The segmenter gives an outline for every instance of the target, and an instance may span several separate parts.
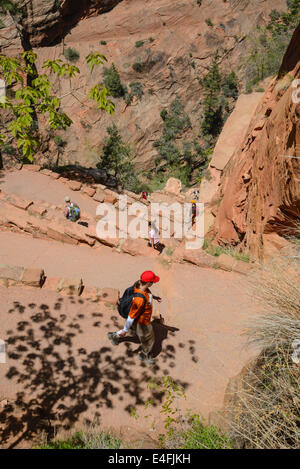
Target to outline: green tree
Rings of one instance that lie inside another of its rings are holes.
[[[107,128],[108,138],[106,138],[104,145],[102,149],[101,158],[100,162],[97,164],[97,168],[106,170],[110,174],[115,177],[119,185],[124,188],[131,190],[138,190],[139,182],[134,170],[133,158],[130,146],[124,143],[122,138],[116,125],[114,124]]]
[[[115,65],[113,63],[110,68],[104,68],[103,76],[104,78],[104,84],[107,88],[108,89],[110,94],[115,98],[119,98],[124,96],[125,92],[126,91],[124,86],[122,85],[119,73]]]
[[[16,86],[17,91],[14,98],[5,97],[0,103],[0,107],[9,113],[10,119],[2,128],[4,133],[0,134],[0,138],[4,144],[14,141],[22,153],[23,158],[28,161],[32,161],[41,144],[41,137],[38,120],[40,115],[44,117],[49,128],[53,130],[60,129],[64,130],[72,124],[72,120],[61,109],[60,97],[56,96],[53,91],[53,86],[48,76],[51,72],[59,77],[67,77],[71,79],[81,72],[76,66],[64,63],[60,60],[46,60],[42,65],[43,74],[38,73],[35,64],[37,56],[33,51],[24,51],[20,58],[8,57],[0,54],[0,73],[8,86]],[[90,89],[89,99],[94,100],[99,108],[111,114],[114,110],[114,105],[108,98],[108,91],[101,83]],[[106,58],[97,52],[88,54],[86,61],[92,73],[95,66],[103,64]],[[69,94],[74,94],[72,88]]]
[[[238,97],[239,91],[239,87],[238,78],[234,70],[230,74],[226,75],[223,81],[222,86],[223,93],[225,97],[237,99]]]
[[[204,98],[203,109],[204,107],[203,120],[201,126],[202,131],[204,135],[212,135],[213,137],[217,137],[222,129],[223,121],[223,112],[221,103],[220,99],[221,85],[221,76],[219,71],[218,60],[218,55],[216,54],[210,66],[207,74],[204,78],[202,82],[204,87]]]

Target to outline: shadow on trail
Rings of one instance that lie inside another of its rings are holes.
[[[159,355],[156,366],[150,368],[136,359],[137,349],[128,341],[118,349],[106,341],[93,350],[89,346],[91,330],[95,334],[95,328],[106,329],[121,326],[120,319],[111,312],[112,316],[103,315],[96,306],[92,305],[98,311],[91,313],[67,315],[63,309],[65,301],[75,303],[73,298],[59,298],[51,308],[45,304],[38,305],[31,303],[25,306],[15,301],[10,311],[3,313],[17,316],[14,329],[6,332],[7,340],[8,364],[13,362],[6,375],[6,379],[22,386],[22,391],[17,393],[17,398],[0,411],[0,442],[12,449],[25,440],[33,440],[36,435],[42,431],[50,438],[60,429],[69,429],[81,418],[85,418],[85,424],[101,417],[101,409],[113,409],[122,406],[128,413],[132,407],[144,406],[148,399],[152,399],[155,407],[162,402],[163,395],[160,391],[147,388],[147,382],[170,373],[176,359],[176,348],[168,344],[164,350],[161,343],[167,338],[168,333],[174,335],[178,329],[153,322],[156,336],[155,355]],[[90,325],[90,334],[84,330],[88,321],[92,321]],[[188,384],[177,379],[177,383],[186,389]],[[85,414],[89,409],[94,419],[89,419]],[[78,303],[84,304],[84,300],[77,299]]]

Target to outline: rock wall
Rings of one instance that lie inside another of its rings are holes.
[[[288,234],[287,229],[295,219],[299,218],[300,208],[300,104],[292,97],[295,90],[293,84],[295,79],[300,79],[300,24],[295,32],[283,62],[279,75],[271,82],[251,122],[246,136],[224,169],[218,194],[220,202],[219,206],[216,210],[216,217],[213,229],[213,235],[218,243],[231,243],[249,249],[254,258],[263,259],[264,255],[265,241],[270,233]]]
[[[98,160],[106,134],[106,128],[112,121],[110,117],[96,110],[94,104],[86,99],[89,88],[102,80],[102,69],[97,69],[91,74],[85,62],[85,58],[91,50],[98,50],[106,56],[109,64],[115,63],[119,71],[122,83],[130,90],[129,83],[140,82],[144,90],[141,99],[135,98],[129,107],[122,98],[115,99],[116,109],[113,119],[117,125],[125,141],[130,143],[136,156],[136,167],[146,169],[152,169],[157,152],[152,143],[161,136],[162,124],[160,113],[162,109],[167,109],[176,96],[182,99],[194,129],[185,137],[190,140],[198,135],[201,110],[202,89],[198,77],[203,77],[216,51],[219,52],[221,69],[225,73],[235,70],[240,76],[242,82],[246,80],[239,66],[245,57],[246,37],[256,26],[263,25],[272,9],[285,10],[286,0],[219,1],[217,9],[213,0],[203,0],[201,7],[195,0],[150,0],[146,2],[139,0],[107,1],[99,0],[78,2],[64,1],[58,9],[55,5],[60,2],[32,0],[32,8],[24,22],[29,41],[36,49],[40,65],[44,59],[64,59],[64,50],[69,47],[75,48],[81,56],[76,64],[81,69],[81,76],[74,80],[71,94],[68,80],[63,79],[55,83],[55,93],[62,97],[62,108],[73,119],[73,126],[61,136],[67,141],[59,163],[77,163],[93,167]],[[11,19],[7,17],[5,21],[8,27],[0,30],[0,47],[6,53],[15,53],[22,46],[17,40],[16,30]],[[55,152],[55,145],[50,140],[39,157],[48,160]],[[132,67],[135,62],[146,64],[142,73],[136,72]],[[137,40],[145,43],[140,47],[136,47]],[[213,22],[211,27],[207,23],[208,18]]]

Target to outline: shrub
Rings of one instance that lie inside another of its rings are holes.
[[[141,40],[137,41],[136,40],[135,47],[138,48],[143,46],[145,42]]]
[[[202,82],[204,87],[204,111],[203,120],[201,124],[201,128],[204,135],[210,135],[214,137],[217,137],[221,131],[223,126],[223,111],[220,99],[221,83],[221,77],[217,60],[218,56],[216,54],[210,66],[207,74],[204,78]]]
[[[77,51],[76,50],[76,49],[70,47],[64,50],[64,55],[67,60],[71,62],[76,62],[79,60],[80,56],[79,52]]]
[[[230,432],[237,446],[249,448],[270,449],[300,449],[300,426],[299,417],[300,413],[299,392],[300,368],[292,346],[295,340],[299,340],[300,334],[300,287],[298,282],[300,271],[300,248],[299,239],[300,229],[299,224],[296,233],[297,237],[289,249],[282,250],[280,257],[266,264],[257,272],[250,277],[252,285],[250,292],[251,299],[259,302],[264,308],[264,313],[248,322],[246,332],[249,342],[262,351],[257,360],[251,365],[243,376],[243,385],[235,396],[235,405],[228,408],[232,415]]]
[[[154,42],[155,39],[153,37],[149,37],[149,41],[150,43]]]
[[[65,146],[67,142],[61,137],[62,136],[57,135],[54,137],[54,141],[57,146],[57,147],[61,147]]]
[[[222,87],[223,93],[225,97],[237,99],[238,98],[239,90],[238,78],[235,72],[233,70],[231,73],[226,76],[223,80]]]
[[[66,450],[79,449],[119,449],[121,445],[121,440],[115,437],[111,434],[103,431],[99,428],[91,426],[88,430],[79,431],[67,439],[55,440],[55,439],[49,442],[36,447],[36,449],[62,449]]]
[[[138,99],[141,99],[144,93],[143,90],[143,84],[140,82],[131,82],[129,86],[131,90],[132,95],[138,97]]]
[[[131,151],[130,146],[125,144],[118,130],[117,126],[114,124],[107,128],[108,136],[105,141],[102,150],[100,162],[97,164],[97,168],[106,170],[107,173],[115,177],[119,185],[129,190],[133,190],[139,185],[139,181],[134,169],[132,152]]]
[[[213,24],[210,18],[208,18],[205,20],[206,24],[210,27],[213,27]]]
[[[139,62],[135,62],[132,67],[136,72],[141,73],[142,73],[143,69],[143,64]]]
[[[113,97],[118,98],[123,97],[125,93],[125,89],[121,82],[120,76],[118,71],[115,65],[113,63],[110,68],[104,68],[103,74],[104,80],[104,84],[109,91],[109,92]]]
[[[100,43],[102,45],[107,45],[107,42],[105,40],[101,40]]]
[[[148,387],[162,394],[162,401],[160,413],[164,416],[164,433],[160,434],[160,441],[162,449],[231,449],[233,445],[229,438],[216,427],[212,425],[208,425],[202,417],[196,413],[192,414],[188,412],[183,416],[178,404],[180,399],[185,397],[185,390],[179,385],[169,376],[164,376],[158,383],[153,380],[149,382]],[[149,402],[145,404],[149,408]]]

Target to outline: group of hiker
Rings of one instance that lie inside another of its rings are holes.
[[[112,344],[116,346],[128,335],[137,337],[141,344],[141,350],[138,355],[139,360],[148,365],[152,366],[156,363],[153,354],[153,349],[155,342],[154,328],[151,324],[154,300],[161,302],[161,298],[152,294],[150,289],[154,284],[159,282],[160,278],[151,271],[146,271],[141,274],[139,279],[130,287],[126,289],[123,295],[118,302],[118,310],[120,315],[125,321],[124,328],[116,332],[109,332],[108,337]],[[159,231],[154,222],[149,222],[148,226],[149,230],[148,235],[148,246],[153,248],[161,253],[164,247],[159,238]],[[70,200],[70,196],[65,197],[65,217],[73,222],[77,222],[80,218],[80,209],[78,205]],[[197,203],[199,191],[194,191],[194,198],[191,202],[191,213],[192,223],[193,225],[198,215]],[[144,190],[142,196],[146,201],[148,195]],[[160,315],[159,321],[164,321]]]

